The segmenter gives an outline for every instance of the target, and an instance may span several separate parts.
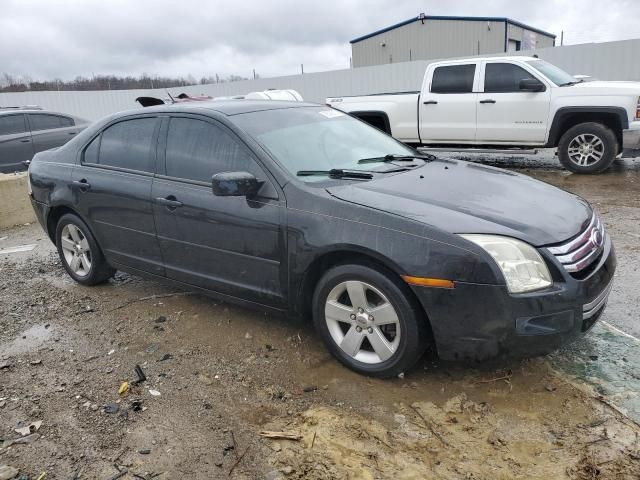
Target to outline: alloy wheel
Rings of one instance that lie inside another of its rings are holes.
[[[595,164],[601,160],[604,154],[605,148],[604,142],[597,136],[593,134],[580,134],[572,139],[568,147],[568,156],[571,162],[581,167],[587,167]]]
[[[89,274],[91,267],[92,258],[90,246],[88,240],[81,230],[76,225],[69,223],[63,227],[61,234],[61,246],[64,258],[67,265],[72,272],[79,277],[83,277]]]
[[[341,350],[352,358],[363,363],[372,364],[382,363],[394,355],[399,345],[401,333],[400,322],[396,310],[384,294],[373,286],[364,282],[354,280],[340,283],[333,288],[327,298],[325,305],[325,320],[331,337]]]

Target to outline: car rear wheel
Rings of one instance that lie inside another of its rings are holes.
[[[115,269],[108,265],[98,245],[86,224],[77,216],[73,214],[65,214],[60,219],[57,225],[55,238],[58,252],[63,265],[67,272],[75,281],[84,285],[93,285],[105,282],[115,273]]]
[[[574,173],[598,173],[607,169],[613,162],[618,153],[618,143],[614,132],[606,126],[595,122],[587,122],[572,127],[562,136],[558,145],[558,157],[563,166]]]
[[[424,353],[429,343],[424,315],[407,286],[391,275],[364,265],[348,264],[334,267],[325,273],[318,283],[313,300],[314,323],[329,351],[342,363],[353,370],[367,375],[385,377],[395,376],[412,368]]]

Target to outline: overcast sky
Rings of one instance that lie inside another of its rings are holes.
[[[29,76],[34,79],[73,78],[78,75],[104,74],[137,75],[143,73],[173,76],[193,75],[197,78],[218,74],[223,77],[233,74],[250,77],[253,68],[263,77],[299,73],[302,62],[306,72],[348,68],[350,55],[349,40],[425,12],[434,15],[505,16],[559,35],[564,30],[566,44],[625,39],[640,37],[640,0],[538,0],[526,1],[502,0],[451,0],[447,2],[424,0],[233,0],[198,1],[192,0],[0,0],[0,72]]]

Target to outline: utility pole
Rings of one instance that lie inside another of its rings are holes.
[[[563,46],[564,31],[562,29],[561,34],[560,46]]]
[[[253,77],[254,81],[256,79],[256,75],[255,68],[253,70]]]
[[[301,62],[301,73],[303,76],[304,72],[304,66]]]

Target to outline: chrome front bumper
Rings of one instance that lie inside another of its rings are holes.
[[[589,319],[600,312],[606,304],[613,285],[613,280],[609,284],[595,299],[588,303],[583,305],[583,320]]]

